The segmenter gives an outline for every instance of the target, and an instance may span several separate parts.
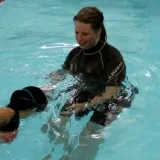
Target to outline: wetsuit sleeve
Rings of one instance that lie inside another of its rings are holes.
[[[106,66],[106,70],[105,75],[107,81],[107,85],[110,86],[114,86],[121,85],[121,82],[124,81],[126,74],[126,68],[125,64],[123,60],[117,61],[117,60],[115,61],[109,61]]]

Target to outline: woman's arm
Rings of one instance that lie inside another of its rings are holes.
[[[67,111],[64,111],[60,113],[60,114],[64,116],[68,116],[79,112],[88,108],[96,107],[94,106],[98,104],[99,104],[107,100],[108,99],[110,99],[118,90],[119,92],[120,86],[111,86],[107,87],[107,89],[104,93],[103,92],[101,96],[95,96],[92,100],[91,98],[90,102],[78,103],[72,105],[67,108]]]
[[[94,97],[94,98],[89,101],[91,102],[78,103],[74,104],[69,107],[68,106],[68,111],[59,113],[62,115],[70,115],[74,113],[76,113],[89,107],[95,106],[95,105],[104,102],[102,101],[106,101],[112,97],[120,88],[122,82],[125,78],[126,74],[126,67],[124,61],[117,61],[115,59],[114,63],[113,61],[109,61],[106,65],[106,69],[104,75],[106,82],[106,89],[104,93],[103,92],[101,96],[98,95]]]
[[[57,83],[58,83],[63,80],[64,80],[67,74],[70,74],[70,62],[74,56],[74,52],[73,51],[75,50],[70,51],[70,52],[66,58],[63,64],[64,65],[61,65],[62,68],[54,72],[52,72],[46,77],[52,80],[51,81],[51,82],[45,85],[40,87],[47,95],[48,93],[48,91],[52,90],[56,87]]]
[[[96,104],[101,103],[101,102],[111,98],[120,88],[120,86],[109,86],[110,87],[107,87],[106,91],[104,93],[103,92],[101,96],[96,96],[91,100],[89,104],[91,105],[95,105]]]

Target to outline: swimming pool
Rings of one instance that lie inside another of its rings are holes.
[[[160,94],[159,90],[160,70],[160,65],[158,52],[160,48],[158,40],[160,36],[159,27],[160,29],[160,15],[159,8],[160,2],[157,0],[152,1],[148,0],[143,0],[140,2],[136,0],[129,1],[125,0],[117,1],[101,0],[101,2],[96,0],[88,1],[82,1],[48,0],[42,1],[34,0],[30,1],[24,0],[6,0],[0,4],[0,73],[1,77],[0,90],[0,106],[6,105],[12,92],[17,89],[29,85],[43,85],[49,81],[44,78],[47,74],[59,68],[68,53],[76,44],[74,37],[72,18],[77,11],[84,6],[89,5],[95,5],[104,11],[105,18],[105,22],[108,34],[108,41],[115,46],[122,52],[127,64],[127,73],[130,81],[139,87],[140,93],[135,99],[130,109],[125,109],[116,120],[110,126],[103,129],[99,128],[98,133],[93,134],[89,133],[85,135],[80,134],[89,118],[87,117],[79,121],[75,121],[74,117],[71,118],[70,125],[67,126],[68,132],[64,132],[64,139],[68,140],[69,147],[64,149],[64,143],[55,144],[55,140],[52,140],[51,134],[44,134],[39,130],[52,114],[52,119],[56,119],[58,113],[53,109],[57,102],[53,102],[49,104],[49,109],[41,114],[33,116],[26,120],[22,120],[20,125],[18,137],[13,143],[0,146],[0,160],[39,160],[50,154],[53,156],[50,159],[58,160],[70,151],[73,159],[90,159],[102,160],[107,159],[114,160],[128,158],[131,160],[159,160],[160,156],[159,149],[159,144],[160,134],[159,123],[160,119],[159,114],[159,100]],[[65,84],[61,84],[56,88],[56,92],[63,89],[69,83],[69,79]],[[78,138],[83,138],[83,144],[78,144]],[[64,94],[62,100],[66,98]]]

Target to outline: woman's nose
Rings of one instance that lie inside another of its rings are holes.
[[[76,36],[78,41],[79,41],[83,40],[83,36],[81,34],[77,34]]]

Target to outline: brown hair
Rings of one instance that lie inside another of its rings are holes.
[[[87,24],[91,24],[92,29],[97,30],[101,28],[101,33],[100,38],[101,40],[106,42],[107,38],[107,35],[105,27],[103,21],[104,21],[104,17],[103,14],[98,8],[94,7],[85,7],[81,9],[73,18],[74,21],[79,21]]]

